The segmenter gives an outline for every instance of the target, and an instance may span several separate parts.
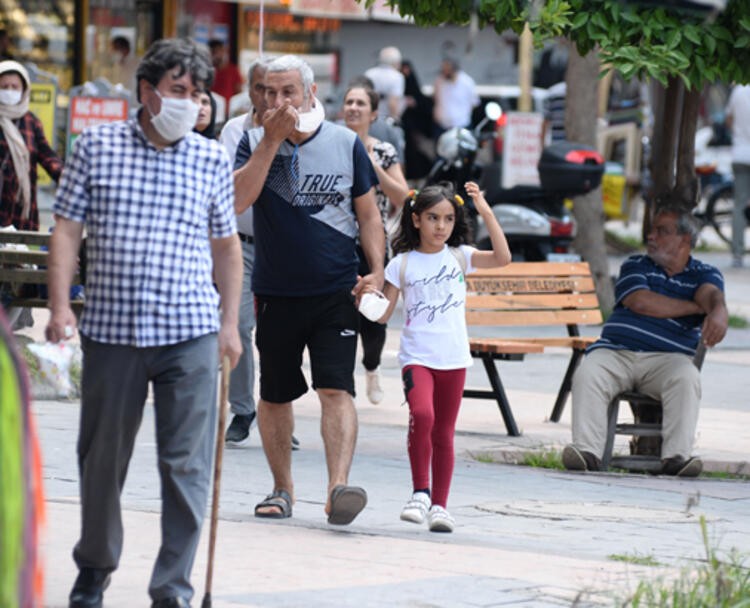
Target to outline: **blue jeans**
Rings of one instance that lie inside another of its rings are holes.
[[[251,280],[254,264],[255,252],[254,243],[241,242],[243,257],[243,280],[239,313],[239,331],[243,351],[237,365],[230,375],[229,398],[232,413],[236,415],[249,415],[255,413],[254,386],[254,355],[252,334],[255,326],[255,306]]]

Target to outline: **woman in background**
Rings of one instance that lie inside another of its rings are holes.
[[[379,95],[371,88],[358,83],[349,87],[344,96],[344,120],[347,127],[356,132],[367,150],[379,181],[376,187],[376,197],[384,226],[392,208],[399,210],[403,205],[409,190],[400,165],[397,152],[393,145],[379,140],[369,135],[370,124],[377,118]],[[363,349],[363,362],[366,372],[366,393],[371,403],[378,404],[383,397],[378,368],[386,338],[386,325],[373,322],[360,315],[360,332]],[[370,272],[364,253],[358,246],[358,253],[360,261],[359,274],[364,276]]]

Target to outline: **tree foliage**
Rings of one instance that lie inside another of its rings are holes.
[[[594,48],[598,48],[603,63],[616,67],[626,79],[650,77],[666,85],[671,76],[680,78],[688,89],[701,88],[704,84],[720,80],[750,83],[750,0],[730,0],[725,10],[711,19],[699,12],[667,9],[646,3],[625,2],[621,0],[478,0],[404,0],[387,0],[389,6],[398,9],[401,15],[413,17],[417,25],[438,25],[444,23],[467,24],[474,17],[481,28],[490,26],[500,33],[510,28],[519,34],[527,21],[538,43],[555,36],[565,36],[576,44],[581,55],[585,55]]]

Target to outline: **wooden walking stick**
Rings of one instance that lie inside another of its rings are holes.
[[[206,575],[205,592],[201,606],[205,608],[211,608],[212,604],[211,595],[218,515],[221,476],[224,446],[224,437],[227,413],[230,367],[229,358],[225,356],[222,360],[221,369],[221,381],[219,403],[219,410],[215,451],[213,486],[211,510],[208,559]]]

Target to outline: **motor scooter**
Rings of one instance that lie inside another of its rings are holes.
[[[437,143],[438,157],[425,181],[425,185],[446,181],[451,182],[466,202],[475,242],[480,249],[491,249],[491,244],[486,226],[465,194],[464,185],[466,181],[475,181],[485,191],[485,195],[508,240],[515,261],[539,261],[568,258],[572,257],[570,247],[576,231],[575,221],[564,204],[565,198],[586,192],[598,186],[604,167],[603,159],[595,152],[577,144],[567,144],[561,149],[558,143],[546,148],[540,160],[540,176],[543,186],[519,186],[509,189],[499,188],[498,164],[484,165],[477,161],[480,142],[494,139],[494,132],[485,130],[488,121],[496,122],[502,112],[498,104],[491,102],[485,106],[485,117],[473,130],[458,128],[450,129],[441,135]],[[574,160],[566,159],[567,154]]]

